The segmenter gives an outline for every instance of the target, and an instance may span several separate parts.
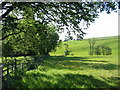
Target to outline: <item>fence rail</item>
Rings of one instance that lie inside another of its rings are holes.
[[[5,85],[5,89],[7,87],[8,89],[10,85],[9,84],[9,80],[10,74],[15,72],[16,71],[21,69],[22,70],[28,67],[31,62],[29,61],[31,60],[23,60],[25,59],[21,60],[15,60],[17,59],[13,60],[12,62],[7,62],[7,63],[2,65],[0,69],[1,70],[0,74],[1,78],[0,77],[3,88]],[[5,83],[5,81],[6,81],[6,82]]]
[[[2,68],[3,66],[0,62],[0,90],[2,89]]]
[[[0,63],[0,82],[1,80],[0,85],[0,90],[1,90],[1,87],[6,88],[10,88],[10,85],[11,81],[9,80],[11,76],[11,74],[18,70],[23,71],[24,71],[25,67],[27,70],[36,69],[33,67],[30,67],[30,64],[32,66],[33,64],[38,65],[30,61],[32,60],[30,58],[29,60],[24,58],[22,60],[12,59],[8,60],[8,58],[5,62],[7,63],[4,64]],[[34,57],[34,62],[38,62],[42,64],[42,60],[47,57],[45,56],[39,57],[38,55],[38,57]],[[22,75],[22,72],[21,73]]]

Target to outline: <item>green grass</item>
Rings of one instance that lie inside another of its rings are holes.
[[[98,38],[97,45],[105,44],[111,47],[112,49],[112,55],[105,56],[101,55],[96,55],[92,56],[88,55],[89,49],[89,45],[87,40],[77,41],[71,41],[63,42],[63,44],[66,43],[69,45],[71,50],[72,50],[72,54],[75,56],[69,55],[66,57],[60,55],[64,55],[64,47],[57,48],[57,50],[54,54],[54,52],[50,53],[51,55],[52,56],[44,60],[42,64],[36,69],[25,72],[22,76],[21,81],[14,81],[13,86],[13,87],[32,88],[113,88],[118,87],[118,83],[120,79],[120,78],[118,75],[118,40],[117,36],[115,37],[110,37]]]
[[[64,55],[65,48],[64,47],[64,43],[67,43],[69,46],[72,52],[75,56],[83,56],[84,54],[84,56],[88,55],[89,51],[89,44],[87,39],[80,41],[67,41],[62,43],[62,47],[58,47],[56,52],[54,54],[54,52],[49,54],[53,55],[51,56],[58,55]],[[99,45],[107,45],[111,47],[113,51],[113,55],[116,55],[114,56],[118,55],[118,37],[116,36],[112,36],[114,37],[106,37],[100,38],[96,38],[97,42],[96,41],[96,46]]]

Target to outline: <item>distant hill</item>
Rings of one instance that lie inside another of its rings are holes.
[[[65,48],[64,47],[64,43],[67,43],[68,44],[70,49],[72,52],[70,52],[76,56],[88,55],[89,51],[89,46],[88,39],[84,39],[82,40],[68,41],[62,42],[62,43],[61,47],[57,47],[57,51],[55,52],[53,52],[49,53],[53,56],[54,55],[64,55]],[[112,52],[113,54],[111,55],[118,55],[118,41],[119,39],[120,41],[120,37],[118,40],[118,37],[119,36],[111,36],[109,37],[105,37],[95,38],[97,41],[96,45],[106,45],[111,47],[112,48]]]

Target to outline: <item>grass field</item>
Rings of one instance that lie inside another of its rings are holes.
[[[14,87],[31,88],[113,88],[118,87],[118,83],[120,79],[120,78],[118,75],[118,37],[116,36],[111,37],[97,38],[97,45],[100,45],[105,44],[111,47],[112,49],[112,55],[105,56],[101,55],[94,55],[92,56],[88,55],[89,51],[89,45],[88,40],[76,41],[71,41],[63,42],[62,46],[56,49],[58,50],[55,52],[50,53],[51,57],[45,59],[41,65],[39,65],[38,69],[36,69],[28,71],[22,75],[21,81],[14,81],[13,85]],[[71,50],[74,55],[62,56],[63,55],[65,50],[63,44],[66,43],[69,45],[69,46]]]

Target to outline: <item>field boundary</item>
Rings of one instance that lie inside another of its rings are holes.
[[[29,67],[31,63],[31,61],[29,60],[23,60],[25,59],[19,60],[15,59],[11,62],[7,62],[6,64],[1,65],[0,69],[0,73],[1,85],[2,86],[4,87],[5,85],[5,88],[9,88],[10,86],[9,82],[10,74],[15,73],[13,72],[17,72],[16,71],[21,69],[22,70]]]

